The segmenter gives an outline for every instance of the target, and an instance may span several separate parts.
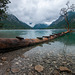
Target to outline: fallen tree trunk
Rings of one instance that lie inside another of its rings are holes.
[[[2,52],[6,51],[10,51],[8,50],[13,49],[19,48],[26,47],[40,43],[42,43],[53,39],[64,35],[70,32],[71,31],[65,31],[67,32],[63,32],[59,34],[60,33],[52,35],[43,37],[42,39],[37,38],[35,39],[24,39],[19,37],[15,38],[0,38],[0,52],[4,51]]]

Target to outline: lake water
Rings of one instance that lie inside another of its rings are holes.
[[[59,66],[63,65],[64,61],[68,64],[64,65],[67,67],[68,66],[74,73],[75,71],[75,32],[72,33],[69,33],[64,36],[60,37],[48,42],[41,44],[40,44],[36,46],[29,47],[21,49],[6,53],[2,54],[0,54],[0,58],[3,57],[7,57],[7,61],[6,62],[0,63],[1,64],[0,69],[0,75],[4,75],[6,74],[6,70],[7,70],[9,66],[10,70],[12,68],[19,68],[19,69],[23,68],[25,70],[20,70],[17,75],[25,75],[23,74],[21,73],[29,73],[31,71],[32,73],[32,69],[34,72],[33,68],[35,65],[40,64],[44,66],[45,70],[44,69],[45,74],[46,75],[46,74],[49,75],[51,74],[47,74],[47,73],[51,72],[49,68],[50,68],[54,70],[55,65],[58,69],[59,67]],[[14,37],[19,36],[25,38],[34,38],[42,36],[49,35],[56,33],[58,33],[66,30],[53,29],[49,29],[47,30],[0,30],[0,38],[16,38]],[[11,73],[13,72],[9,71],[9,75],[11,75]],[[30,74],[24,74],[27,75],[32,75]],[[42,75],[44,75],[44,74],[39,74]],[[64,74],[67,75],[69,74]],[[31,65],[32,67],[30,67]],[[36,74],[38,75],[40,75],[38,74]],[[1,62],[1,59],[0,61]],[[12,65],[9,65],[10,64]]]
[[[36,38],[37,37],[44,36],[47,35],[45,36],[50,35],[54,33],[57,33],[65,30],[58,30],[54,29],[46,30],[41,30],[37,29],[39,30],[0,30],[0,38],[16,38],[14,37],[19,36],[25,38]]]
[[[32,49],[24,54],[30,55],[30,58],[31,56],[38,56],[38,54],[41,56],[42,54],[44,56],[48,54],[53,54],[55,57],[56,55],[61,54],[61,55],[65,55],[66,56],[66,55],[73,55],[74,56],[75,55],[75,32],[66,34],[65,36],[60,37],[53,40],[49,42],[40,45],[40,46],[37,46],[37,47],[33,48]],[[46,30],[46,31],[44,30],[44,31],[41,30],[39,34],[40,34],[40,36],[43,36],[43,35],[50,35],[50,34],[58,33],[66,30]],[[42,31],[42,32],[41,32]],[[43,33],[42,32],[43,32]],[[42,34],[41,33],[42,33]]]
[[[60,52],[64,51],[62,52],[66,51],[65,54],[66,52],[69,53],[75,54],[75,32],[72,33],[70,33],[62,37],[60,37],[56,39],[55,39],[51,42],[50,42],[43,44],[41,45],[43,46],[38,46],[34,48],[30,51],[32,51],[32,53],[37,52],[39,49],[40,51],[39,50],[40,53],[42,53],[40,52],[41,50],[43,52],[44,53],[42,54],[47,53],[50,51],[54,51],[56,53]],[[44,36],[50,35],[56,33],[58,33],[66,30],[61,29],[55,29],[41,30],[37,29],[39,30],[0,30],[0,38],[16,38],[14,37],[19,36],[25,38],[34,38]]]

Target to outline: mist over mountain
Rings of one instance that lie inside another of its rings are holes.
[[[32,28],[35,29],[40,29],[47,28],[49,26],[46,24],[37,24]]]

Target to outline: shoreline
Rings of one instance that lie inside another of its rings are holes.
[[[21,49],[16,52],[16,51],[11,52],[0,55],[0,75],[74,75],[75,73],[75,55],[68,54],[68,55],[59,54],[55,55],[54,54],[53,52],[47,53],[46,54],[41,56],[39,52],[33,55],[31,52],[30,56],[27,52],[33,48],[31,47],[29,48]],[[36,66],[39,67],[41,67],[41,69],[36,68]],[[63,68],[63,71],[60,69]],[[12,54],[16,53],[15,54],[15,55]],[[24,53],[25,52],[27,53]]]
[[[59,49],[61,51],[64,51],[62,50],[61,50],[59,48],[56,47],[59,46],[60,46],[58,43],[52,42],[50,40],[50,45],[46,44],[46,45],[45,47],[43,43],[43,46],[40,46],[40,48],[37,48],[38,45],[34,46],[32,46],[16,50],[12,51],[13,52],[4,53],[0,53],[0,75],[74,75],[75,73],[75,55],[74,53],[70,54],[72,53],[58,52],[58,50]],[[62,46],[60,47],[62,47],[63,50],[63,47]],[[57,54],[54,53],[57,52]],[[64,49],[66,52],[65,48]],[[40,67],[41,69],[38,68]],[[46,51],[45,49],[46,47]],[[54,43],[56,44],[53,44]],[[53,47],[55,48],[52,48]],[[71,51],[71,48],[70,49]]]

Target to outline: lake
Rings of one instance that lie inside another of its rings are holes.
[[[25,75],[29,75],[28,73],[31,73],[29,74],[31,75],[32,71],[36,73],[36,75],[45,75],[43,74],[47,75],[45,74],[50,75],[52,71],[53,74],[54,69],[57,68],[58,68],[63,65],[69,68],[74,72],[75,72],[75,32],[72,33],[69,33],[64,36],[60,37],[48,42],[42,44],[38,44],[40,45],[25,48],[13,51],[8,53],[0,54],[0,58],[2,57],[6,57],[8,58],[7,61],[10,65],[11,63],[11,66],[9,66],[9,65],[3,62],[2,64],[6,64],[0,67],[0,69],[1,74],[5,75],[4,74],[4,71],[6,74],[6,70],[8,67],[8,65],[10,69],[11,68],[11,70],[13,69],[12,68],[16,68],[23,69],[19,71],[18,74],[15,75],[24,75],[23,73],[26,73]],[[25,38],[34,38],[38,37],[51,35],[55,33],[59,33],[60,32],[65,31],[67,30],[59,29],[55,29],[41,30],[37,29],[39,30],[0,30],[0,38],[16,38],[14,37],[19,36]],[[44,65],[43,66],[45,70],[42,72],[40,72],[40,74],[34,70],[34,67],[38,64]],[[11,71],[9,71],[9,75],[13,75],[13,73],[12,72],[14,71]],[[71,75],[69,74],[64,74],[67,75]],[[51,68],[51,72],[50,70]]]
[[[65,50],[66,48],[66,51],[71,53],[75,54],[75,50],[74,52],[75,46],[75,39],[74,41],[75,36],[75,32],[71,33],[62,37],[60,37],[58,38],[53,40],[53,42],[49,42],[46,44],[42,44],[42,47],[39,46],[39,48],[38,45],[35,49],[36,51],[37,47],[40,49],[38,50],[42,50],[43,49],[43,52],[47,51],[45,52],[50,51],[49,48],[54,51],[56,52],[59,51]],[[46,36],[61,32],[65,31],[67,30],[61,29],[47,29],[49,30],[45,29],[43,29],[39,30],[41,29],[37,29],[35,30],[0,30],[0,38],[16,38],[14,37],[19,36],[25,38],[30,38],[30,39],[38,37]],[[46,50],[45,51],[45,49],[46,49]],[[57,51],[55,51],[55,50],[56,50]],[[41,48],[42,48],[42,49],[41,49]]]
[[[40,29],[42,30],[36,29],[38,30],[0,30],[0,38],[16,38],[14,37],[19,36],[25,38],[36,38],[37,37],[50,35],[54,33],[56,33],[64,31],[64,30],[50,29],[51,30],[47,29],[49,30],[44,30]]]

